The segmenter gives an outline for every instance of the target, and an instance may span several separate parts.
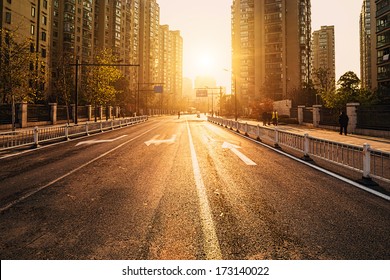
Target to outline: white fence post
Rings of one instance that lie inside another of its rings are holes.
[[[249,136],[248,131],[248,124],[246,121],[245,126],[245,136]]]
[[[279,132],[277,127],[276,126],[274,130],[275,132],[275,140],[274,147],[279,149],[280,148],[281,148],[279,144]]]
[[[39,147],[39,130],[37,126],[35,126],[33,132],[34,130],[34,145],[35,147]]]
[[[65,127],[65,139],[68,140],[69,140],[69,124],[67,123]]]
[[[303,159],[307,161],[311,161],[310,154],[309,156],[310,148],[310,142],[309,135],[310,134],[306,133],[304,135],[304,141],[303,145],[304,153]]]
[[[86,134],[88,137],[89,133],[88,120],[85,125],[86,127]]]
[[[257,138],[256,139],[261,142],[262,142],[260,135],[260,125],[257,125],[257,136],[256,134]]]
[[[363,179],[370,179],[371,169],[371,162],[370,145],[368,144],[364,144],[363,147]]]

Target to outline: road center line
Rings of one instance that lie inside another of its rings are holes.
[[[200,213],[202,225],[202,229],[204,237],[204,249],[206,256],[208,260],[222,260],[222,255],[214,224],[209,205],[205,186],[202,177],[196,153],[194,146],[189,124],[187,120],[186,120],[189,139],[194,177],[197,189],[198,196],[199,200]]]
[[[63,175],[55,179],[43,186],[37,188],[29,192],[17,199],[0,208],[0,213],[1,213],[7,210],[17,204],[23,201],[33,195],[44,189],[49,187],[54,184],[63,179],[85,167],[98,160],[106,156],[114,151],[135,140],[155,129],[160,126],[156,126],[152,128],[125,142],[106,152],[82,165]]]

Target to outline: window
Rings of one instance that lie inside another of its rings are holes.
[[[47,53],[46,49],[42,48],[41,51],[41,55],[44,59],[45,57],[46,59]]]
[[[43,6],[46,10],[47,8],[48,4],[47,6],[48,3],[47,0],[44,0],[43,2]]]
[[[7,24],[11,24],[11,12],[6,12],[5,15],[5,21]]]
[[[31,8],[31,16],[34,17],[35,17],[36,11],[36,9],[33,5]]]
[[[42,41],[46,41],[46,39],[47,35],[45,31],[44,30],[41,34],[41,39]]]
[[[43,25],[47,25],[47,18],[44,14],[42,17],[42,23]]]
[[[33,35],[35,34],[35,27],[32,23],[30,27],[30,34]]]

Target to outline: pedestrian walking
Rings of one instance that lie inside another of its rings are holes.
[[[268,112],[267,113],[267,121],[268,125],[271,125],[272,115],[272,113]]]
[[[343,111],[342,111],[339,117],[340,133],[341,136],[344,132],[344,134],[347,135],[347,130],[349,119],[348,115]]]
[[[278,113],[275,109],[272,113],[272,121],[274,126],[277,126],[278,124]]]
[[[262,118],[263,126],[267,126],[268,116],[268,114],[265,110],[262,114]]]
[[[180,119],[180,111],[178,111],[178,119]]]

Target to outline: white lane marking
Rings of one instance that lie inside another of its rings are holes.
[[[110,139],[96,140],[91,140],[79,142],[79,143],[75,145],[77,146],[82,145],[88,145],[102,143],[110,143],[125,137],[128,135],[123,135],[121,136],[120,136],[114,139]]]
[[[223,149],[228,149],[232,151],[235,154],[246,164],[250,166],[253,166],[258,165],[250,159],[249,158],[239,151],[237,150],[241,148],[242,147],[226,142],[224,142],[222,146]]]
[[[157,145],[164,144],[173,144],[176,140],[176,135],[171,135],[173,136],[169,139],[165,139],[163,140],[155,139],[159,136],[158,134],[156,138],[156,136],[150,140],[145,142],[144,142],[147,146],[154,145],[159,146]]]
[[[57,178],[43,186],[37,188],[29,192],[17,199],[0,208],[0,213],[1,213],[26,199],[42,190],[47,188],[56,183],[78,171],[83,168],[100,159],[129,143],[137,139],[155,129],[161,126],[156,126],[135,137],[123,143],[93,159],[84,164],[69,172]]]
[[[202,224],[202,229],[204,237],[204,249],[206,256],[208,260],[222,260],[222,255],[219,243],[209,205],[205,186],[202,177],[196,153],[194,146],[192,137],[188,121],[186,120],[189,139],[194,177],[197,189],[200,207],[200,213]]]

